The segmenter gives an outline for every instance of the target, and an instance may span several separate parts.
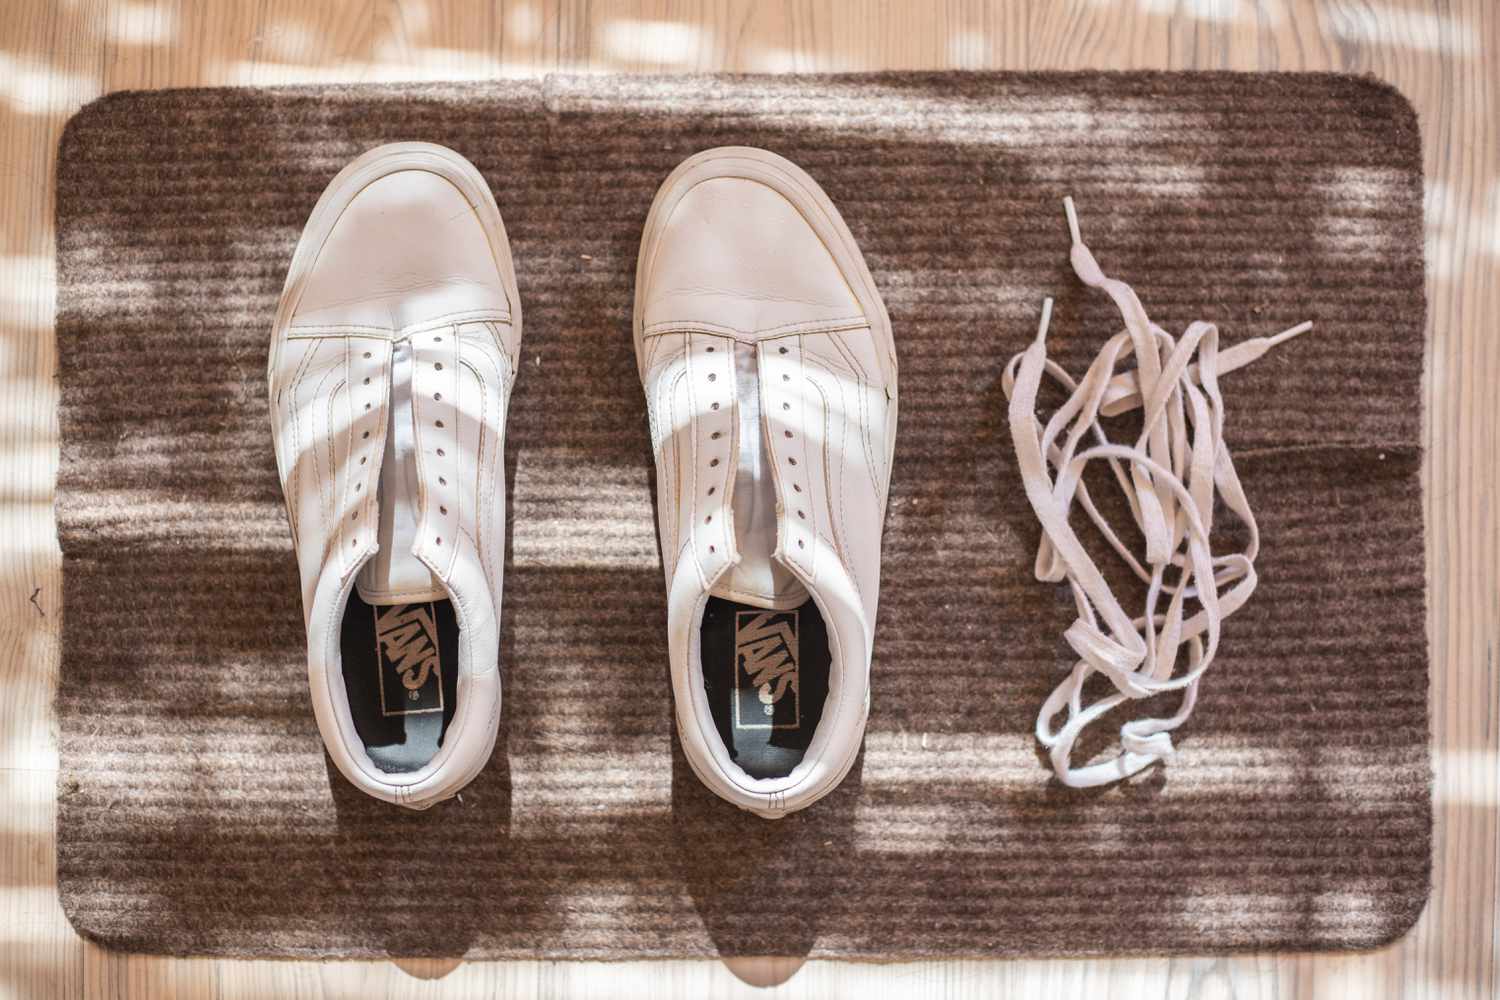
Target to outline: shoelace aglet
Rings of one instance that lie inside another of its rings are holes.
[[[1049,326],[1053,307],[1053,299],[1050,297],[1045,297],[1043,303],[1042,312],[1036,338],[1036,343],[1044,343]]]
[[[1081,281],[1092,287],[1103,287],[1108,280],[1087,246],[1083,244],[1075,205],[1071,196],[1065,196],[1064,205],[1072,241],[1070,253],[1070,261],[1076,274]]]
[[[1273,347],[1285,342],[1312,329],[1313,325],[1312,321],[1305,321],[1266,339],[1268,346]]]
[[[1064,196],[1064,207],[1072,241],[1075,245],[1082,243],[1080,228],[1075,206],[1071,196]]]
[[[1267,354],[1271,349],[1312,329],[1312,321],[1306,321],[1273,336],[1251,338],[1221,352],[1219,362],[1219,374],[1227,374],[1244,367]],[[1189,373],[1195,382],[1199,380],[1197,363],[1189,368]]]

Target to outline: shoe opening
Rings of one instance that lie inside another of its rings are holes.
[[[704,687],[717,729],[734,762],[753,778],[772,778],[788,776],[804,756],[820,720],[828,692],[831,658],[826,627],[818,607],[795,575],[775,558],[777,522],[775,485],[761,412],[757,356],[754,346],[736,343],[736,385],[739,420],[739,446],[732,499],[739,563],[724,574],[709,596],[699,634]]]
[[[445,588],[412,553],[418,521],[418,487],[411,393],[412,358],[410,344],[402,340],[393,351],[391,400],[378,489],[379,522],[377,554],[361,569],[344,614],[341,631],[343,676],[355,729],[372,761],[386,773],[412,772],[428,764],[439,751],[456,709],[459,629],[456,614]]]

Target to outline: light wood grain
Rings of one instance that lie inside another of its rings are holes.
[[[345,4],[329,0],[207,0],[183,4],[97,0],[6,0],[0,19],[0,805],[0,997],[508,997],[605,993],[658,997],[757,995],[722,963],[326,963],[183,961],[108,953],[81,940],[66,923],[55,896],[55,738],[50,703],[56,676],[60,578],[51,500],[57,462],[52,178],[57,140],[68,116],[90,98],[122,88],[535,75],[553,70],[845,71],[890,68],[1218,68],[1371,72],[1398,85],[1421,114],[1427,185],[1429,336],[1425,470],[1437,821],[1432,902],[1413,932],[1389,949],[1359,955],[899,964],[807,963],[782,989],[821,996],[1402,997],[1497,996],[1497,898],[1500,894],[1500,697],[1493,663],[1500,627],[1500,285],[1500,12],[1491,0],[1004,0],[931,3],[561,0],[483,4],[446,0]],[[737,973],[755,982],[786,976],[797,962],[736,963]]]

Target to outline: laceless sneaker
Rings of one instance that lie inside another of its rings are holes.
[[[679,732],[685,757],[703,783],[724,799],[770,819],[807,806],[833,790],[850,768],[861,745],[869,701],[869,669],[878,601],[881,542],[897,419],[897,366],[889,318],[853,237],[825,193],[806,173],[780,156],[752,148],[719,148],[700,153],[681,164],[661,186],[646,222],[637,268],[634,331],[638,367],[647,399],[656,465],[659,531],[668,595],[669,651]]]
[[[328,754],[348,781],[375,798],[424,809],[460,791],[487,763],[496,737],[501,701],[498,656],[505,527],[504,431],[521,331],[521,313],[507,237],[494,199],[478,170],[452,150],[424,143],[399,143],[370,150],[340,172],[318,200],[294,252],[272,334],[268,378],[275,452],[301,578],[312,705]]]

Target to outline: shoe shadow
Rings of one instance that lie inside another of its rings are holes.
[[[337,822],[325,850],[329,861],[322,890],[336,899],[339,916],[355,940],[376,943],[388,958],[451,959],[462,956],[495,927],[494,904],[484,889],[502,879],[507,860],[511,818],[511,784],[506,717],[504,713],[492,758],[478,776],[455,797],[418,812],[369,797],[347,781],[325,753],[325,766]],[[474,877],[459,883],[451,878],[455,869],[471,872]],[[449,969],[421,974],[424,979],[445,974]],[[391,907],[392,898],[408,905]]]
[[[672,742],[672,817],[669,834],[680,881],[686,888],[713,946],[730,971],[751,985],[768,986],[785,981],[807,960],[824,926],[848,926],[839,910],[844,889],[855,876],[856,849],[855,810],[862,784],[864,749],[839,787],[810,807],[777,820],[762,820],[716,797],[697,777],[686,760],[674,730]]]

